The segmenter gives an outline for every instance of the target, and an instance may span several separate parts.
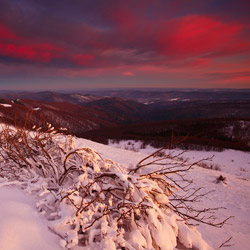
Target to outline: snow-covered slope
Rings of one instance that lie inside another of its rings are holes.
[[[0,187],[0,198],[1,202],[0,211],[0,248],[4,250],[59,250],[60,248],[58,244],[60,238],[48,230],[47,222],[39,216],[35,206],[36,201],[30,197],[26,195],[20,190],[14,187]]]
[[[212,158],[203,162],[206,164],[199,166],[195,166],[190,170],[188,174],[193,180],[196,187],[203,187],[207,191],[213,191],[203,201],[206,207],[222,207],[226,209],[221,209],[216,212],[217,216],[223,218],[229,216],[234,216],[224,227],[220,229],[201,224],[198,228],[207,242],[216,249],[220,245],[222,241],[227,239],[232,236],[231,241],[227,244],[234,244],[226,249],[236,250],[241,249],[245,250],[249,249],[250,241],[250,152],[245,152],[233,150],[225,150],[220,152],[212,151],[185,151],[181,156],[184,160],[188,160],[188,162],[193,163],[203,159]],[[124,161],[124,164],[133,164],[132,159],[138,162],[140,158],[157,150],[149,146],[141,150],[141,142],[129,140],[131,141],[121,141],[118,143],[114,143],[110,142],[110,146],[120,149],[124,154],[130,154],[127,160]],[[221,182],[219,183],[215,180],[221,175],[226,178],[225,183]],[[181,150],[175,149],[175,153],[181,153]],[[93,145],[93,147],[97,147],[100,145]],[[124,153],[124,148],[128,149]]]
[[[200,165],[201,167],[220,171],[220,172],[225,173],[231,174],[243,179],[250,179],[250,152],[238,151],[239,150],[226,149],[222,151],[198,151],[192,150],[184,151],[180,149],[175,149],[174,152],[179,153],[183,153],[180,157],[184,160],[188,160],[188,162],[193,163],[202,159],[209,159],[203,161]],[[150,154],[157,149],[148,145],[144,147],[141,141],[127,140],[122,140],[118,142],[114,142],[113,140],[109,140],[109,146],[111,146],[120,149],[126,149],[130,151],[146,154]]]
[[[218,153],[208,152],[187,152],[181,157],[189,158],[190,162],[211,156],[215,153],[215,163],[220,164],[221,170],[218,171],[195,166],[188,172],[188,177],[193,179],[194,186],[199,187],[204,187],[205,192],[214,191],[200,203],[195,206],[208,207],[223,207],[227,208],[216,211],[217,217],[223,219],[229,216],[235,216],[228,222],[232,225],[226,225],[220,229],[204,225],[198,226],[198,230],[202,233],[204,239],[215,249],[219,247],[222,242],[226,240],[231,236],[233,237],[229,244],[234,244],[227,249],[235,250],[242,249],[240,250],[248,249],[250,242],[250,184],[249,173],[250,169],[249,165],[250,159],[249,153],[245,153],[234,151],[226,151]],[[30,198],[15,189],[11,188],[0,187],[0,200],[5,202],[0,211],[0,246],[5,246],[4,249],[16,249],[20,250],[25,249],[57,249],[56,242],[60,242],[58,236],[52,234],[46,228],[47,221],[40,214],[40,218],[34,209],[34,197]],[[110,146],[99,144],[88,140],[76,138],[75,143],[77,148],[91,148],[98,152],[102,158],[107,159],[107,158],[119,163],[125,167],[131,168],[136,166],[139,161],[148,155],[153,149],[148,149],[143,152],[135,152]],[[28,235],[30,230],[34,230],[35,234],[34,241],[27,237],[21,236],[24,234]],[[216,180],[221,174],[226,178],[226,184],[221,182],[217,184]],[[7,208],[15,205],[22,212],[15,214],[13,210]],[[27,221],[27,231],[23,231],[24,220]],[[8,243],[7,238],[11,237],[12,241]],[[41,247],[34,248],[34,243]],[[85,249],[80,247],[76,247],[73,249]],[[240,174],[237,171],[243,169]],[[42,235],[38,233],[41,229]]]

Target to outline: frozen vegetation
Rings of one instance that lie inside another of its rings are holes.
[[[18,249],[38,250],[53,249],[133,249],[215,249],[232,236],[228,249],[248,249],[250,232],[249,167],[250,157],[248,153],[234,151],[214,153],[215,162],[219,165],[217,171],[209,167],[211,152],[187,152],[183,153],[178,150],[173,152],[161,151],[147,158],[155,149],[151,148],[141,149],[135,145],[141,153],[99,144],[88,140],[52,134],[54,129],[48,125],[48,133],[36,132],[31,133],[21,129],[8,128],[1,131],[0,196],[2,204],[0,210],[0,246],[7,250]],[[207,158],[205,165],[199,160]],[[227,209],[210,209],[223,207]],[[220,181],[220,176],[226,178]],[[230,216],[234,217],[227,221]]]

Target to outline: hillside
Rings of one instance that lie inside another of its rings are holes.
[[[177,146],[186,149],[192,149],[209,150],[213,149],[220,150],[227,148],[249,151],[250,147],[249,145],[250,141],[249,135],[250,133],[250,118],[219,118],[215,119],[191,119],[168,121],[141,123],[136,124],[90,131],[85,132],[81,134],[81,137],[87,138],[98,142],[107,143],[110,138],[116,141],[123,140],[141,140],[145,145],[150,144],[159,147],[166,146],[171,139],[173,135],[176,137],[177,141],[173,146]],[[178,140],[184,137],[188,137],[179,144]]]
[[[79,234],[80,241],[76,240],[75,230],[78,221],[74,211],[82,198],[72,192],[73,186],[68,186],[75,174],[79,175],[77,182],[86,180],[83,173],[72,172],[62,187],[65,193],[62,197],[68,198],[75,203],[75,207],[69,202],[64,202],[59,206],[52,205],[58,195],[55,183],[49,178],[40,177],[34,172],[25,171],[21,168],[18,176],[14,175],[11,178],[11,171],[3,176],[3,170],[0,180],[0,197],[5,206],[9,207],[8,211],[1,206],[0,213],[1,221],[5,221],[0,227],[0,231],[4,229],[4,226],[8,226],[8,232],[12,237],[12,244],[5,243],[6,238],[0,237],[0,246],[6,246],[5,250],[9,250],[17,244],[31,250],[36,242],[44,241],[56,250],[61,245],[64,249],[68,243],[71,250],[90,249],[100,249],[97,236],[96,242],[90,237],[88,246],[79,246],[84,243],[85,234]],[[241,249],[247,249],[250,242],[248,235],[250,228],[250,222],[248,218],[249,202],[249,154],[237,151],[229,152],[220,152],[214,164],[220,163],[222,168],[218,171],[208,169],[195,165],[187,172],[185,178],[193,180],[193,188],[203,187],[203,192],[208,193],[207,198],[203,197],[201,202],[191,204],[198,209],[213,207],[225,207],[226,209],[215,211],[215,215],[222,221],[229,216],[235,217],[221,228],[212,228],[208,225],[201,225],[196,228],[202,233],[202,237],[207,241],[211,248],[207,246],[197,233],[196,229],[189,231],[186,227],[185,231],[178,223],[178,240],[185,245],[198,249],[216,249],[232,235],[228,249],[232,250]],[[155,149],[149,148],[141,152],[133,152],[104,145],[83,139],[75,138],[75,148],[89,148],[83,155],[85,159],[89,178],[97,173],[99,167],[103,168],[106,163],[112,169],[104,173],[117,173],[126,184],[126,169],[135,168],[137,163],[150,154]],[[172,153],[182,158],[167,161],[169,165],[188,159],[195,162],[218,153],[212,152],[201,155],[194,151],[186,152],[186,155],[181,155],[179,150]],[[113,235],[102,242],[102,249],[116,249],[113,244],[114,236],[111,229],[115,229],[115,225],[111,226],[103,220],[100,225],[105,236]],[[128,243],[135,248],[125,247],[125,249],[140,249],[139,244],[153,244],[143,240],[142,231],[136,231],[134,226],[132,226],[134,238],[126,238]],[[38,231],[43,232],[43,237],[36,234],[32,241],[25,236],[19,237],[24,232],[28,232],[33,225]],[[165,249],[173,249],[174,239],[167,234],[163,234]],[[96,184],[84,202],[94,199],[96,192],[100,192]],[[58,235],[64,235],[63,240],[44,231],[44,224]],[[15,207],[23,211],[22,215],[9,209],[15,200]],[[169,217],[165,225],[167,231],[167,224],[174,225],[174,217]],[[227,181],[217,183],[217,179],[221,174]],[[56,137],[57,142],[66,142],[64,136]],[[97,235],[101,232],[94,227],[91,235]],[[245,170],[235,171],[235,166],[241,166]],[[43,244],[38,244],[36,250],[44,249]],[[25,229],[22,225],[25,215],[27,224]],[[158,229],[158,235],[162,235],[164,229]],[[88,216],[83,223],[89,223],[88,219],[92,218]],[[141,218],[136,217],[136,223],[140,223]],[[62,144],[63,147],[71,147],[70,144]],[[22,187],[18,190],[13,189],[12,186]],[[14,170],[15,163],[9,162]],[[73,165],[77,158],[71,158]],[[12,216],[16,218],[14,227]],[[5,194],[6,190],[9,194],[8,199]],[[86,212],[92,212],[86,206]],[[175,249],[182,249],[179,244]],[[92,203],[94,207],[100,203]],[[1,164],[0,168],[8,167]],[[226,164],[226,159],[232,164]],[[31,211],[29,215],[24,211]],[[25,190],[26,197],[22,194]],[[3,186],[10,186],[4,189]],[[39,212],[39,216],[35,215]]]
[[[118,124],[126,124],[138,122],[184,119],[203,118],[222,118],[245,117],[250,117],[250,93],[246,90],[202,90],[188,89],[190,90],[168,90],[156,91],[153,89],[148,91],[136,90],[115,90],[92,91],[64,93],[48,91],[38,92],[8,92],[0,93],[0,98],[12,100],[19,99],[29,99],[48,102],[58,102],[69,103],[89,108],[103,114],[102,118],[111,122]]]
[[[187,90],[144,90],[100,90],[81,92],[73,92],[67,93],[47,91],[39,92],[2,92],[0,96],[5,97],[0,100],[0,109],[2,121],[12,124],[24,124],[28,111],[33,111],[29,117],[31,125],[42,123],[46,127],[47,122],[61,132],[106,143],[108,139],[131,139],[140,140],[158,146],[164,146],[173,134],[178,137],[189,136],[188,140],[178,145],[183,148],[218,149],[229,148],[243,150],[249,150],[249,143],[250,96],[248,90]],[[19,97],[22,99],[12,99]],[[154,97],[158,94],[158,98]]]
[[[249,89],[200,89],[190,88],[176,89],[172,88],[166,89],[155,88],[148,88],[120,89],[108,89],[92,90],[86,91],[88,90],[81,91],[82,94],[89,94],[99,96],[114,97],[126,99],[130,99],[138,101],[142,103],[153,103],[161,101],[207,101],[243,101],[250,100],[250,93]]]
[[[75,93],[69,94],[57,92],[49,91],[33,92],[29,91],[17,92],[13,91],[11,92],[0,92],[0,98],[7,99],[13,99],[11,100],[18,99],[30,99],[39,101],[52,102],[66,102],[74,104],[80,104],[85,102],[94,101],[100,99],[101,97],[90,95],[89,94],[83,95]]]
[[[132,100],[125,100],[117,98],[111,98],[103,98],[96,101],[93,101],[83,104],[84,107],[90,108],[96,111],[98,111],[102,113],[106,113],[109,117],[109,119],[117,124],[129,124],[141,121],[146,119],[147,114],[151,112],[151,108],[146,105],[140,103]]]
[[[243,101],[235,100],[225,100],[221,101],[219,100],[215,101],[205,100],[193,101],[173,101],[171,102],[167,101],[153,103],[148,105],[152,110],[147,116],[147,121],[175,120],[185,119],[204,118],[225,118],[250,117],[250,101],[248,100]]]
[[[46,127],[46,123],[50,123],[59,131],[76,135],[78,135],[84,131],[106,127],[114,126],[115,124],[111,122],[107,119],[106,115],[100,112],[94,110],[90,108],[85,108],[75,104],[60,102],[47,102],[34,100],[24,99],[12,100],[0,99],[0,105],[1,121],[9,124],[13,124],[22,125],[26,123],[30,124],[31,128],[34,125]]]

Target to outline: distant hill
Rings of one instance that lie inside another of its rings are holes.
[[[85,94],[87,93],[93,95],[109,97],[115,97],[125,99],[130,99],[138,101],[144,103],[149,103],[161,101],[196,101],[241,101],[246,100],[250,101],[250,89],[157,89],[151,88],[153,89],[113,89],[85,91],[81,91],[79,92]]]
[[[95,141],[104,143],[108,143],[108,139],[119,140],[140,140],[146,144],[150,144],[156,147],[162,147],[167,145],[171,141],[173,134],[177,139],[175,146],[185,149],[212,150],[221,150],[224,148],[228,148],[246,151],[250,151],[250,118],[216,118],[211,119],[190,119],[166,121],[142,123],[116,127],[96,130],[84,132],[81,137]],[[178,143],[178,138],[188,137],[185,141]]]
[[[12,100],[19,99],[29,99],[48,102],[61,102],[74,104],[94,110],[99,113],[99,117],[110,122],[117,124],[126,124],[147,121],[153,121],[200,118],[220,118],[243,117],[250,117],[250,90],[180,90],[158,91],[154,90],[150,91],[136,90],[98,90],[83,92],[62,93],[49,91],[37,92],[0,92],[0,98]]]
[[[90,139],[104,142],[108,139],[137,139],[160,145],[164,145],[170,138],[172,132],[178,136],[183,136],[190,135],[189,141],[185,145],[200,145],[220,148],[225,147],[245,150],[249,150],[250,138],[250,134],[249,125],[243,128],[240,124],[243,120],[247,125],[250,118],[250,91],[246,90],[175,90],[168,91],[116,90],[104,90],[102,91],[62,93],[49,91],[37,92],[0,92],[0,114],[2,121],[13,124],[17,121],[24,123],[27,112],[32,110],[32,114],[29,118],[31,124],[37,124],[42,120],[50,123],[58,129],[63,128],[67,128],[63,132]],[[233,128],[233,134],[229,135],[224,133]],[[183,143],[182,147],[186,148]]]
[[[245,117],[250,117],[250,101],[238,101],[199,101],[177,102],[159,102],[148,105],[152,110],[147,116],[147,121],[175,120],[180,119],[206,118],[222,118]]]
[[[70,94],[66,94],[58,92],[47,91],[37,92],[26,91],[22,92],[15,92],[11,91],[13,92],[0,92],[0,98],[9,99],[29,99],[41,101],[54,102],[66,102],[76,104],[81,104],[87,102],[94,101],[99,99],[103,97],[88,95],[90,94],[83,95],[75,93]]]
[[[90,102],[83,104],[84,107],[87,107],[100,112],[108,114],[109,118],[109,120],[116,123],[117,124],[126,124],[138,122],[142,120],[144,121],[145,119],[145,115],[146,115],[151,112],[151,108],[146,105],[140,103],[132,100],[125,100],[117,98],[103,98],[98,100]]]
[[[45,102],[34,100],[24,99],[20,99],[12,101],[5,99],[0,99],[0,109],[1,121],[11,124],[24,124],[28,114],[31,112],[31,117],[30,115],[28,119],[28,123],[32,126],[35,124],[46,123],[51,123],[57,130],[77,135],[85,131],[106,127],[114,126],[114,124],[99,117],[104,117],[104,114],[102,114],[97,111],[77,105],[69,103],[59,102]],[[67,130],[63,129],[67,128]]]

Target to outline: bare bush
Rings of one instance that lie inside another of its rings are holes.
[[[16,128],[8,127],[1,130],[0,137],[1,141],[0,148],[1,162],[0,167],[1,175],[11,181],[18,180],[26,190],[41,198],[37,205],[40,212],[44,214],[50,221],[49,228],[62,238],[61,245],[70,248],[76,245],[97,247],[104,249],[174,249],[178,240],[187,248],[210,249],[197,232],[191,225],[198,222],[218,227],[223,226],[229,218],[218,222],[213,212],[219,208],[211,208],[195,209],[192,204],[198,201],[206,195],[201,188],[195,190],[191,188],[192,180],[186,179],[184,174],[192,168],[197,162],[190,165],[178,159],[181,154],[162,154],[163,148],[143,159],[133,169],[128,169],[110,160],[105,160],[95,151],[89,148],[75,148],[73,137],[59,137],[53,135],[53,128],[49,128],[46,134],[40,131],[30,132],[23,128]]]
[[[198,166],[206,169],[210,169],[214,170],[221,171],[221,168],[219,164],[211,163],[207,163],[203,161],[197,164]]]

